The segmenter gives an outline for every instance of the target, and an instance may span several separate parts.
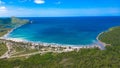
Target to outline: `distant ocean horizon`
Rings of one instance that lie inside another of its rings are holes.
[[[120,17],[118,16],[109,16],[111,17],[107,16],[106,17],[100,16],[102,17],[26,17],[21,19],[27,19],[31,21],[29,23],[22,26],[16,29],[7,36],[9,38],[21,39],[34,42],[52,43],[60,44],[71,45],[79,46],[84,45],[88,45],[93,44],[97,42],[96,38],[100,32],[105,31],[112,27],[119,26],[120,26]]]

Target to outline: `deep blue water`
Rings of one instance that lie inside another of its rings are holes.
[[[31,23],[29,23],[13,31],[9,36],[9,37],[14,38],[18,38],[25,39],[29,41],[39,42],[52,43],[62,44],[77,45],[86,45],[91,44],[95,42],[96,42],[96,38],[99,33],[106,30],[111,27],[118,26],[120,26],[120,17],[30,17],[25,19],[28,19],[33,22]]]

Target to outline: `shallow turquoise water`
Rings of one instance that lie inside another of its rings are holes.
[[[96,42],[96,38],[99,33],[106,30],[111,27],[115,26],[119,26],[120,24],[120,17],[50,17],[52,18],[48,17],[43,17],[45,18],[39,17],[32,17],[28,18],[25,18],[31,20],[32,22],[33,23],[29,23],[13,31],[8,37],[11,38],[19,38],[24,39],[30,41],[37,42],[54,43],[60,44],[77,45],[86,45],[91,44]]]

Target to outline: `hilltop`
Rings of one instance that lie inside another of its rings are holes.
[[[29,22],[29,20],[16,18],[17,17],[12,17],[10,18],[0,18],[0,36],[2,36],[12,29],[21,25],[25,24]]]

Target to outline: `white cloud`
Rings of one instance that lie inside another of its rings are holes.
[[[0,17],[5,16],[3,15],[7,14],[7,11],[6,7],[2,6],[0,6]]]
[[[44,4],[46,2],[43,0],[35,0],[33,1],[37,4]]]
[[[6,12],[7,11],[6,7],[2,6],[0,6],[0,12]]]
[[[12,8],[6,8],[3,6],[2,8],[0,7],[0,17],[8,17],[12,16],[21,17],[32,17],[30,16],[37,17],[55,17],[60,16],[58,17],[71,16],[120,16],[120,9],[118,8],[97,8],[83,9],[51,9],[53,8],[49,9],[32,9],[26,8],[28,9],[24,8],[16,8],[10,7]],[[3,12],[3,9],[6,9],[6,11],[4,10]],[[1,10],[2,9],[2,12]]]

